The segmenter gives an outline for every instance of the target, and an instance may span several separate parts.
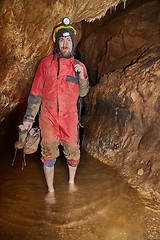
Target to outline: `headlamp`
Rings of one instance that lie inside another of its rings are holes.
[[[74,35],[76,35],[76,30],[73,28],[70,18],[66,17],[62,19],[62,22],[59,22],[54,28],[53,35],[53,39],[54,43],[56,40],[56,36],[57,32],[58,32],[63,29],[66,29],[66,33],[68,29],[73,31]]]
[[[63,18],[62,23],[66,26],[68,26],[71,22],[69,18],[68,17],[64,17],[66,18]]]

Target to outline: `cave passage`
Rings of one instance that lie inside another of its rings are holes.
[[[4,147],[1,155],[3,162],[0,169],[0,175],[1,185],[0,189],[1,193],[0,204],[1,208],[0,229],[0,240],[13,239],[22,240],[61,239],[70,240],[75,239],[92,240],[144,240],[148,239],[145,221],[146,217],[145,208],[139,198],[137,192],[133,189],[113,170],[89,156],[86,152],[82,151],[82,160],[79,166],[76,179],[77,191],[72,191],[68,187],[68,175],[67,166],[63,157],[58,158],[55,168],[55,196],[48,201],[48,196],[41,163],[38,154],[26,155],[27,166],[21,171],[22,155],[21,149],[19,151],[14,166],[11,166],[13,154]]]
[[[19,1],[0,1],[3,5],[2,12],[1,56],[2,58],[0,116],[2,127],[0,131],[0,158],[1,162],[0,175],[0,240],[84,240],[160,240],[160,208],[157,204],[157,199],[160,195],[160,170],[159,166],[160,152],[160,90],[159,86],[160,72],[160,48],[159,41],[160,1],[144,0],[136,1],[128,0],[125,10],[123,1],[110,15],[110,11],[102,18],[90,23],[84,21],[79,25],[80,15],[76,12],[75,22],[79,27],[79,38],[82,34],[76,57],[86,65],[90,81],[90,92],[85,101],[84,122],[85,131],[83,146],[87,152],[99,160],[92,158],[83,149],[82,154],[82,160],[78,169],[76,179],[77,191],[68,188],[67,166],[63,157],[58,158],[55,169],[55,197],[48,195],[39,153],[26,157],[27,165],[25,169],[21,171],[22,154],[19,150],[14,167],[11,166],[13,155],[13,145],[16,139],[14,133],[24,114],[24,109],[35,70],[39,60],[52,52],[51,34],[53,21],[53,12],[56,20],[56,11],[48,4],[44,10],[44,5],[37,1],[36,14],[29,8],[34,5],[30,0],[26,6],[22,0],[12,12],[13,7]],[[151,202],[146,204],[142,198],[144,191],[148,197],[147,192],[151,190]],[[135,189],[129,186],[128,182],[133,186],[143,190],[141,198]],[[88,13],[92,12],[90,7],[92,2],[97,12],[97,7],[92,0],[86,3],[89,8]],[[5,143],[3,134],[6,135],[7,143]],[[124,180],[119,174],[126,178],[126,183]],[[9,117],[13,110],[14,116]],[[16,111],[16,106],[21,109]],[[118,170],[115,172],[111,167]],[[99,6],[102,1],[98,1]],[[133,3],[129,7],[129,2]],[[86,19],[83,14],[82,19]]]

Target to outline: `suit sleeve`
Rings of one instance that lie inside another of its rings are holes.
[[[45,77],[45,67],[42,60],[39,65],[34,78],[32,86],[28,99],[28,103],[26,113],[23,119],[23,121],[27,121],[34,122],[36,116],[39,110],[41,104],[43,89]]]
[[[89,81],[86,68],[84,64],[82,63],[80,63],[81,67],[82,65],[84,70],[84,75],[85,79],[81,79],[80,78],[79,83],[80,97],[83,97],[87,95],[89,91]]]

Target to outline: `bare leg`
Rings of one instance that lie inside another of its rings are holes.
[[[51,204],[55,204],[56,202],[55,196],[55,192],[48,192],[46,195],[45,199],[46,203]]]
[[[54,192],[53,182],[54,178],[54,166],[50,167],[43,165],[45,177],[47,184],[48,188],[48,192]]]
[[[77,166],[73,167],[69,165],[68,164],[69,174],[69,182],[70,184],[74,184],[75,177],[77,168]]]
[[[69,165],[68,165],[69,173],[69,192],[72,193],[76,192],[78,189],[76,185],[75,184],[75,178],[77,167],[78,166],[74,167],[73,167]]]

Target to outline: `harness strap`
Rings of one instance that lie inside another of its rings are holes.
[[[75,70],[75,74],[78,80],[78,85],[79,83],[79,72],[76,72]],[[80,63],[80,62],[78,59],[74,59],[74,61],[75,65]]]

